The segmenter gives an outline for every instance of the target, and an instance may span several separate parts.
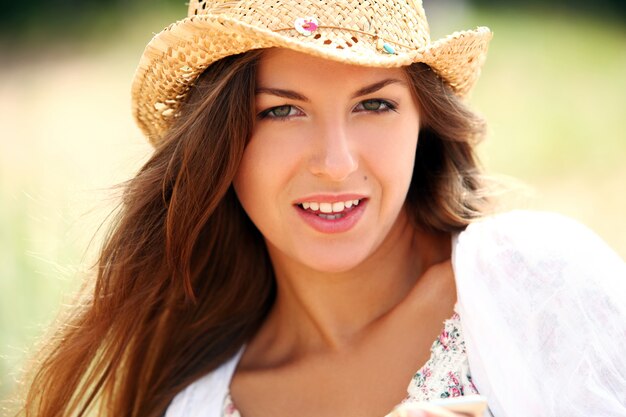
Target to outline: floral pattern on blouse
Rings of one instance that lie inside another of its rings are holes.
[[[443,398],[454,397],[479,393],[472,381],[465,346],[465,341],[461,332],[460,317],[455,313],[451,318],[445,321],[444,328],[439,336],[432,344],[430,359],[414,375],[407,389],[408,394],[404,401],[430,401]]]
[[[444,327],[438,338],[434,341],[431,347],[431,355],[429,359],[414,375],[407,389],[407,397],[402,401],[430,401],[443,398],[454,397],[472,394],[479,394],[472,381],[465,346],[465,342],[461,332],[460,319],[459,315],[455,313],[452,317],[444,322]],[[230,392],[225,397],[223,408],[223,417],[242,417],[231,399]]]
[[[230,393],[229,392],[226,396],[223,407],[223,413],[222,413],[224,417],[241,417],[240,413],[239,412],[236,408],[232,400]]]

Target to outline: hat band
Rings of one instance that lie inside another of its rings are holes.
[[[392,44],[399,47],[405,48],[409,50],[413,49],[413,47],[391,40],[380,37],[376,32],[373,33],[351,28],[318,24],[316,19],[310,17],[305,18],[299,18],[294,21],[294,26],[274,29],[273,32],[279,32],[295,30],[302,35],[306,36],[310,36],[319,29],[331,29],[350,32],[367,36],[373,39],[376,43],[377,49],[388,54],[396,54],[395,49]],[[353,36],[351,39],[355,44],[359,42],[358,38]],[[319,39],[322,35],[318,33],[312,36],[315,39]],[[331,44],[332,40],[325,40],[324,44]],[[344,49],[343,45],[337,45],[336,49]],[[349,48],[353,45],[349,42],[345,42]]]

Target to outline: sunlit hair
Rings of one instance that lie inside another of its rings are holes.
[[[412,65],[406,69],[420,112],[421,123],[413,176],[407,197],[407,209],[416,226],[434,232],[457,232],[462,230],[473,220],[481,217],[490,207],[489,194],[476,153],[476,145],[485,137],[486,127],[484,120],[468,108],[428,66],[419,63]]]
[[[126,184],[121,207],[101,250],[93,292],[75,309],[44,350],[30,380],[23,415],[43,417],[96,415],[139,417],[161,416],[174,395],[194,380],[219,366],[253,336],[272,306],[276,292],[273,272],[262,236],[245,214],[231,186],[252,130],[256,68],[263,51],[252,51],[213,63],[198,80],[173,127],[138,174]],[[482,137],[484,125],[426,65],[416,64],[407,69],[421,113],[422,124],[413,179],[406,205],[417,227],[443,233],[461,230],[473,219],[480,216],[483,199],[473,144]]]

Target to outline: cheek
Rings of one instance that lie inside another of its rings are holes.
[[[372,126],[368,129],[364,129],[362,133],[365,140],[365,151],[367,154],[368,168],[375,172],[382,181],[407,189],[412,176],[419,131],[417,119],[407,118],[391,124],[381,124],[377,126]]]
[[[268,185],[264,183],[267,181],[269,172],[266,172],[263,167],[268,166],[272,166],[272,162],[268,158],[258,147],[251,143],[246,148],[237,173],[233,181],[234,188],[240,202],[250,217],[254,219],[254,213],[252,210],[257,207],[262,203],[261,195]]]
[[[289,146],[276,146],[276,137],[264,137],[260,135],[254,135],[246,147],[236,175],[233,181],[233,185],[238,198],[248,215],[255,223],[267,214],[274,212],[275,208],[271,207],[272,203],[276,202],[281,192],[286,189],[286,184],[293,169],[293,162],[296,158]]]

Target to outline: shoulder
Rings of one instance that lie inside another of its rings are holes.
[[[483,297],[490,294],[507,299],[517,297],[526,300],[546,301],[567,287],[566,293],[571,295],[573,291],[611,293],[618,289],[626,293],[626,263],[601,239],[590,229],[576,221],[555,213],[524,211],[515,211],[486,218],[470,225],[454,239],[452,261],[460,301],[482,289]]]
[[[244,348],[242,347],[238,353],[229,360],[211,372],[195,381],[178,393],[173,399],[165,413],[165,417],[221,417],[224,401],[229,391],[229,385]]]
[[[625,264],[611,248],[588,227],[570,218],[556,213],[531,211],[513,211],[488,217],[469,225],[465,230],[455,237],[453,247],[453,262],[462,268],[501,269],[512,270],[522,268],[538,268],[537,273],[548,273],[555,268],[560,270],[573,267],[587,269],[617,269],[624,273]]]
[[[486,217],[469,225],[466,229],[458,235],[458,242],[461,246],[483,244],[493,241],[498,244],[518,246],[522,251],[526,248],[540,248],[544,249],[555,245],[574,246],[579,247],[588,243],[593,244],[600,244],[600,239],[588,228],[575,220],[557,213],[534,211],[524,211],[520,210],[508,212]],[[571,237],[585,238],[572,243]]]
[[[524,211],[515,211],[486,218],[471,225],[454,238],[452,260],[459,304],[468,308],[472,305],[489,303],[494,306],[520,305],[520,310],[532,315],[536,312],[534,308],[545,303],[552,305],[559,299],[561,307],[579,299],[582,306],[592,302],[601,305],[607,297],[613,300],[610,304],[622,304],[626,299],[626,263],[601,239],[590,229],[576,221],[555,213]]]
[[[466,341],[470,366],[479,391],[490,398],[490,406],[496,415],[509,415],[509,410],[527,410],[513,415],[579,416],[592,415],[624,415],[626,404],[616,404],[615,388],[626,384],[626,358],[615,338],[626,333],[626,263],[587,227],[569,218],[553,213],[518,211],[486,218],[471,225],[454,239],[453,262],[458,298],[458,308]],[[561,386],[565,380],[569,386],[565,394]],[[526,395],[519,396],[521,389]]]

